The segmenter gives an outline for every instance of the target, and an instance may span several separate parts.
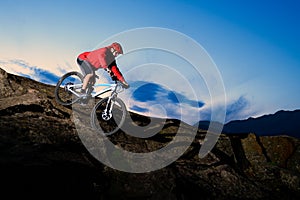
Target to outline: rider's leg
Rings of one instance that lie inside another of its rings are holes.
[[[93,76],[93,74],[86,74],[85,78],[84,76],[83,85],[81,91],[82,92],[86,92],[86,89],[88,84],[90,80]]]
[[[78,65],[79,65],[82,72],[84,76],[82,90],[81,88],[81,93],[86,93],[87,86],[89,82],[94,75],[94,73],[95,73],[90,64],[86,61],[79,58],[77,60]]]

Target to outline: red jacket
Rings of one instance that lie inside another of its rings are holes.
[[[105,68],[103,69],[109,68],[117,78],[118,80],[123,81],[124,81],[124,79],[116,64],[115,58],[111,52],[107,47],[103,47],[90,52],[86,52],[82,53],[77,57],[80,59],[85,60],[91,64],[91,66],[95,68],[95,70],[99,69],[100,68]]]

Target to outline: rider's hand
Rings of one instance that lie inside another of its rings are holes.
[[[125,80],[120,82],[122,83],[122,86],[123,88],[128,89],[130,86]]]
[[[117,81],[118,80],[116,76],[112,75],[111,78],[113,81]]]

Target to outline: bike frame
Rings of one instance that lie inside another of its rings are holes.
[[[102,90],[97,92],[98,93],[91,93],[91,95],[93,98],[101,95],[111,91],[116,91],[116,89],[118,85],[117,83],[99,83],[101,84],[96,84],[92,87],[107,87],[103,89]],[[79,94],[73,90],[78,89],[80,89],[82,86],[82,82],[81,84],[67,85],[67,90],[74,94],[75,96],[79,97]]]
[[[115,91],[118,85],[117,83],[110,84],[108,83],[102,83],[98,84],[95,84],[94,87],[107,87],[105,88],[100,91],[97,91],[99,92],[92,94],[94,93],[90,94],[93,96],[91,97],[96,97],[111,91]]]

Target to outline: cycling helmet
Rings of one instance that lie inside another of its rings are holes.
[[[119,43],[115,42],[111,44],[110,47],[114,48],[119,54],[123,54],[123,50],[121,45]]]

